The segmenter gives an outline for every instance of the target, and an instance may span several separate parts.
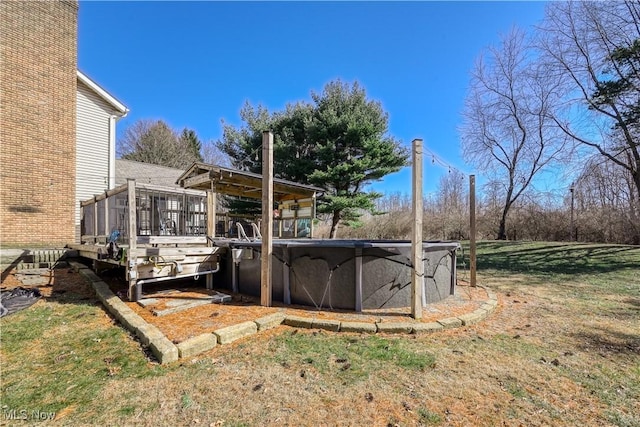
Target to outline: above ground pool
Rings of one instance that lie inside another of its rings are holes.
[[[297,239],[297,240],[273,240],[272,281],[272,299],[287,304],[297,304],[311,306],[321,309],[343,309],[359,311],[373,309],[409,307],[411,302],[411,241],[373,240],[331,240]],[[250,295],[259,296],[261,288],[261,243],[231,239],[215,239],[215,244],[228,249],[220,271],[214,278],[215,286]],[[456,275],[456,251],[460,246],[458,242],[423,242],[424,279],[423,284],[423,305],[440,301],[455,293]]]

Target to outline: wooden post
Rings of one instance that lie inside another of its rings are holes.
[[[98,243],[98,237],[100,234],[98,230],[99,225],[98,220],[98,202],[95,197],[93,199],[94,201],[92,209],[93,209],[93,213],[94,227],[93,229],[94,243]]]
[[[216,215],[217,203],[216,205],[217,199],[216,188],[212,181],[211,186],[211,190],[207,192],[207,225],[206,236],[215,237],[216,222],[217,220]],[[207,274],[206,277],[206,289],[213,290],[213,274]],[[212,247],[213,243],[207,239],[207,245]],[[216,267],[212,264],[210,264],[210,270]],[[233,267],[236,267],[235,263],[233,263]]]
[[[293,237],[296,238],[298,237],[298,211],[297,209],[293,211],[294,216],[293,218],[294,224]],[[294,202],[297,206],[297,200],[294,200]]]
[[[475,287],[476,285],[476,217],[475,213],[476,205],[475,182],[475,175],[470,175],[469,180],[470,187],[469,191],[470,225],[470,286]]]
[[[136,196],[136,191],[135,180],[131,179],[127,179],[128,210],[128,243],[129,247],[127,251],[126,267],[127,269],[127,277],[129,284],[128,295],[129,301],[138,301],[140,294],[137,287],[137,265],[136,261],[137,235],[137,220],[136,215],[137,211]]]
[[[211,183],[211,190],[207,192],[207,226],[206,235],[208,236],[215,237],[216,221],[217,197],[215,184]]]
[[[413,218],[412,241],[412,256],[413,272],[411,284],[411,309],[412,317],[418,319],[422,319],[422,297],[424,278],[423,249],[422,245],[423,227],[423,152],[422,139],[414,139],[412,143],[413,147],[412,190],[413,188],[412,214]]]
[[[104,200],[104,234],[108,236],[107,239],[107,243],[111,232],[111,230],[109,226],[109,198],[107,194]]]
[[[269,131],[263,131],[262,141],[262,224],[261,279],[261,305],[269,308],[272,304],[272,247],[273,225],[273,134]]]
[[[312,198],[311,216],[309,228],[310,226],[310,229],[309,238],[313,239],[315,236],[314,221],[316,214],[316,194],[314,191]]]

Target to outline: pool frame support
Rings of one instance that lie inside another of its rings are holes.
[[[423,236],[423,145],[422,139],[415,139],[412,141],[413,153],[412,182],[412,194],[413,198],[412,209],[413,222],[412,231],[412,240],[411,253],[413,269],[413,273],[411,283],[411,314],[414,319],[422,319],[423,291],[424,269],[422,244]]]
[[[362,312],[363,298],[362,296],[363,292],[362,282],[363,280],[363,265],[362,254],[363,252],[362,247],[356,247],[355,250],[355,312]]]

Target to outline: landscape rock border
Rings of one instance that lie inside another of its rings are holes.
[[[280,312],[271,314],[252,321],[247,321],[193,337],[176,345],[172,342],[156,327],[146,322],[110,290],[107,284],[85,265],[71,260],[71,267],[90,282],[99,299],[110,313],[127,329],[137,336],[143,345],[148,346],[152,353],[161,364],[173,362],[181,358],[191,357],[220,345],[231,343],[237,340],[283,324],[293,327],[312,329],[322,329],[335,332],[369,333],[367,334],[384,333],[421,334],[432,333],[442,330],[475,324],[487,318],[498,306],[497,295],[489,289],[485,288],[488,298],[479,308],[472,312],[427,323],[409,321],[403,322],[360,322],[316,319],[308,317],[289,315]]]

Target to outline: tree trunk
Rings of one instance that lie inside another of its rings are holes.
[[[506,217],[504,211],[500,221],[498,233],[497,238],[497,240],[506,240]]]
[[[337,227],[339,223],[340,219],[340,211],[334,211],[332,217],[332,224],[331,226],[329,238],[333,240],[336,236],[337,232]]]
[[[633,197],[630,198],[630,216],[634,234],[632,237],[632,244],[636,245],[640,244],[640,228],[638,225],[638,216],[640,216],[640,171],[638,169],[632,172],[632,177],[636,188],[637,194],[637,198],[635,201]]]
[[[497,238],[497,240],[507,240],[506,231],[506,223],[507,215],[511,205],[508,201],[504,206],[500,222],[499,227]],[[509,192],[509,197],[511,193],[512,192]]]
[[[632,172],[632,176],[636,189],[638,198],[636,201],[638,205],[639,210],[640,212],[640,168],[639,168]]]

